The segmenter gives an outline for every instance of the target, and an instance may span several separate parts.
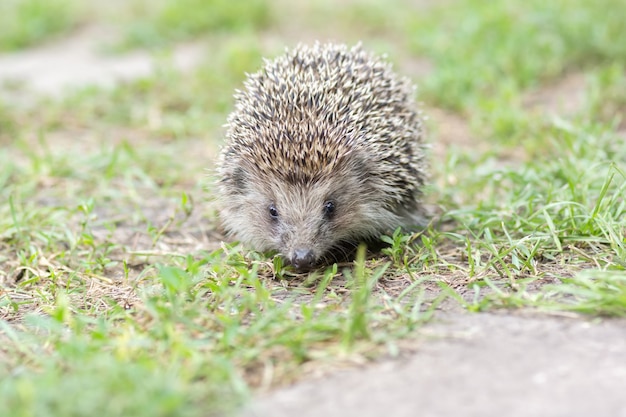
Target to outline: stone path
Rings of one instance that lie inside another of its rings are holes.
[[[586,321],[578,319],[535,316],[488,314],[462,314],[445,317],[425,328],[432,337],[423,340],[416,353],[409,358],[386,362],[361,369],[342,372],[323,379],[305,381],[257,399],[241,417],[382,417],[513,416],[626,417],[626,320]]]

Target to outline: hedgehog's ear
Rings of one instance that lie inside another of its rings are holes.
[[[244,194],[248,186],[248,175],[246,171],[240,166],[236,166],[233,170],[224,177],[223,181],[227,183],[229,188],[227,189],[232,190],[232,194]]]

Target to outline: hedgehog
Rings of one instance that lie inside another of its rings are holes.
[[[380,236],[400,228],[408,230],[425,225],[426,220],[421,200],[427,176],[422,114],[415,101],[415,88],[409,80],[396,74],[386,59],[365,51],[360,44],[353,46],[315,43],[309,46],[301,44],[273,60],[265,60],[261,71],[247,75],[243,89],[235,92],[235,108],[227,119],[225,144],[221,151],[217,172],[217,190],[221,222],[230,236],[262,252],[276,251],[300,273],[334,261],[362,242],[379,242]]]

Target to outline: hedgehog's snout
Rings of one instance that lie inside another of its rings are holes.
[[[300,248],[295,250],[294,250],[293,254],[290,259],[291,263],[298,272],[303,272],[312,269],[316,262],[316,258],[314,253],[312,250],[304,248]]]

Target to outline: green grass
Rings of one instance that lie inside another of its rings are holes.
[[[462,0],[454,7],[441,7],[430,13],[425,13],[407,24],[406,32],[415,51],[433,58],[436,74],[428,78],[423,86],[424,95],[431,97],[439,104],[457,110],[466,110],[487,105],[489,100],[507,101],[522,90],[546,80],[554,79],[571,69],[608,63],[624,63],[626,59],[626,35],[620,26],[626,17],[626,3],[622,0],[605,0],[592,4],[583,0],[508,2],[491,3],[478,0]]]
[[[81,7],[81,3],[75,0],[5,0],[0,5],[0,51],[14,50],[24,48],[55,37],[68,32],[77,26],[83,18]]]
[[[121,47],[167,47],[157,53],[160,64],[155,74],[108,89],[89,86],[59,98],[31,98],[28,105],[15,106],[6,98],[0,104],[0,396],[0,415],[21,416],[71,415],[199,416],[224,414],[237,409],[255,392],[302,378],[310,373],[401,352],[402,339],[415,337],[443,302],[475,312],[504,308],[529,308],[605,317],[626,316],[626,228],[625,53],[621,23],[626,9],[622,1],[516,2],[459,1],[455,7],[417,9],[399,0],[391,7],[362,1],[331,8],[329,4],[301,5],[249,3],[204,2],[130,3],[119,11],[123,26]],[[437,107],[456,113],[428,121],[435,149],[427,201],[440,209],[424,233],[406,235],[398,231],[385,238],[390,247],[367,259],[360,253],[354,265],[336,265],[309,275],[297,276],[279,259],[221,240],[209,181],[235,88],[268,57],[297,41],[291,34],[295,20],[302,38],[327,38],[326,27],[341,27],[347,39],[359,39],[379,51],[388,50],[398,69],[410,76],[412,65],[426,58],[435,68],[418,79],[426,113]],[[582,106],[567,115],[543,101],[537,109],[526,105],[526,98],[572,74],[579,75]],[[207,43],[206,58],[196,69],[183,74],[170,65],[168,49],[174,42],[200,39]],[[73,6],[53,9],[60,15],[74,16]],[[451,134],[444,129],[453,122],[462,125]],[[207,5],[216,14],[201,13]]]
[[[272,16],[269,3],[261,0],[246,0],[234,2],[227,0],[160,0],[156,1],[134,0],[130,9],[123,20],[123,34],[118,48],[155,47],[162,46],[171,42],[188,40],[213,33],[237,33],[258,31],[269,26],[272,21]]]
[[[0,6],[0,51],[12,51],[55,40],[70,33],[84,23],[93,22],[109,28],[115,35],[110,44],[101,46],[116,51],[138,48],[160,48],[176,42],[193,40],[213,34],[251,33],[269,27],[273,21],[273,13],[269,3],[261,0],[248,0],[233,2],[225,0],[159,0],[155,1],[133,0],[127,2],[95,5],[73,0],[4,0]]]

